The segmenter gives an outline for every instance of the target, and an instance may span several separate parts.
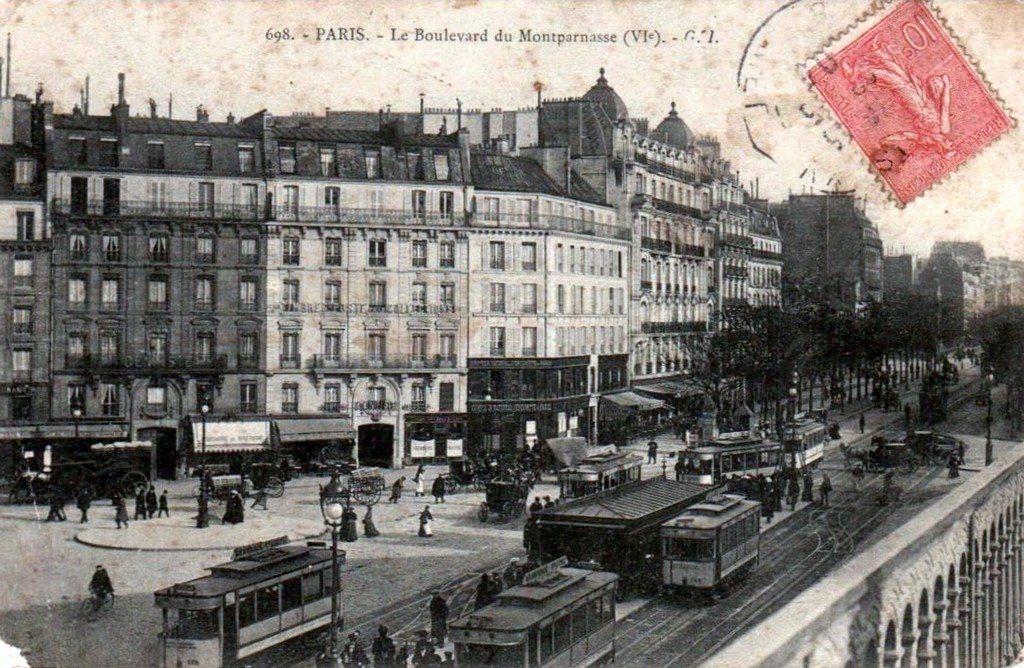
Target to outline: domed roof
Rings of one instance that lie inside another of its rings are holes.
[[[600,75],[595,84],[583,95],[583,99],[590,101],[604,108],[605,111],[612,120],[618,120],[621,118],[628,118],[628,112],[625,104],[621,97],[609,86],[605,77],[605,70],[603,67],[599,69]]]
[[[653,138],[675,146],[685,148],[691,146],[694,142],[694,134],[678,114],[676,110],[676,103],[672,101],[670,111],[666,117],[661,121],[652,134]]]

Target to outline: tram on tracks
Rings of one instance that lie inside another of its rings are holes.
[[[774,475],[782,462],[782,446],[776,441],[753,438],[716,440],[680,453],[679,456],[682,463],[680,479],[686,482],[703,485],[711,485],[718,484],[734,475]]]
[[[710,495],[702,502],[691,506],[677,517],[661,525],[662,551],[662,588],[671,592],[706,594],[717,594],[744,577],[759,562],[760,518],[761,504],[738,495]]]
[[[576,464],[560,470],[558,476],[561,498],[565,500],[578,498],[623,484],[641,479],[641,467],[644,459],[637,454],[622,452],[609,452],[586,457]]]
[[[463,667],[491,666],[533,668],[582,667],[615,661],[615,598],[618,576],[613,573],[567,567],[567,559],[562,557],[526,574],[522,584],[509,588],[498,595],[497,601],[449,623],[449,634],[454,644],[456,665]]]
[[[262,652],[330,625],[332,601],[331,552],[322,542],[288,546],[288,537],[282,537],[236,549],[230,562],[211,567],[208,575],[156,591],[155,605],[163,610],[163,629],[160,636],[162,668],[218,668],[243,664]],[[338,601],[338,609],[342,610],[340,592],[333,592]]]
[[[783,446],[785,457],[784,465],[798,469],[816,466],[824,457],[824,452],[828,437],[826,425],[816,420],[804,418],[792,421],[786,424],[783,430]]]

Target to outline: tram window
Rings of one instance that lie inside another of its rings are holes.
[[[721,455],[721,471],[724,473],[730,472],[733,470],[733,466],[732,457],[729,455]]]
[[[588,613],[587,616],[588,621],[587,630],[588,634],[596,631],[602,624],[602,598],[596,598],[587,602]]]
[[[504,666],[521,665],[523,658],[523,649],[521,643],[513,646],[499,646],[479,644],[470,644],[456,643],[457,660],[460,665],[469,666],[487,665]]]
[[[745,454],[745,469],[752,469],[757,468],[757,452],[751,452]]]
[[[257,599],[257,619],[262,620],[280,615],[278,588],[276,585],[258,590]]]
[[[574,642],[581,640],[587,635],[587,606],[585,603],[573,611],[571,616],[572,620],[572,638]]]
[[[302,605],[302,579],[297,577],[284,581],[281,585],[281,610],[285,611],[293,609]]]
[[[302,578],[302,599],[304,603],[309,603],[323,597],[321,586],[321,572],[307,573]]]
[[[714,543],[713,539],[683,539],[677,538],[675,539],[668,539],[668,543],[666,547],[666,557],[672,559],[687,561],[705,560],[713,558],[714,554]]]
[[[215,638],[219,636],[218,609],[211,610],[178,610],[178,638],[200,640]]]
[[[540,642],[540,659],[541,663],[546,663],[553,656],[553,648],[554,626],[551,625],[541,629]]]
[[[602,615],[601,619],[602,625],[614,622],[615,613],[614,600],[614,592],[610,590],[602,597]]]
[[[553,641],[554,642],[553,653],[556,655],[568,649],[571,642],[570,615],[567,615],[555,621],[553,625],[554,632]]]
[[[256,621],[255,610],[255,600],[256,596],[255,592],[249,592],[238,596],[239,627],[244,627],[252,624]]]

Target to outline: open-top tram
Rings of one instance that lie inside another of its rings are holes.
[[[454,644],[456,665],[465,668],[491,666],[533,668],[582,667],[615,661],[615,593],[618,577],[613,573],[566,567],[567,559],[560,558],[526,574],[522,584],[508,589],[498,595],[498,601],[449,623],[449,633]]]
[[[330,625],[332,601],[331,552],[324,544],[288,545],[287,536],[236,549],[230,562],[211,567],[208,575],[155,592],[155,605],[162,609],[161,658],[163,668],[215,668],[237,665],[262,652]],[[340,595],[335,593],[341,611]]]

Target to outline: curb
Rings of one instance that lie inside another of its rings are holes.
[[[76,534],[74,537],[75,542],[94,548],[130,552],[194,552],[228,550],[233,550],[240,545],[192,547],[180,547],[176,548],[166,547],[128,547],[111,545],[82,539],[80,534]],[[295,542],[322,537],[324,532],[321,532],[316,534],[306,535],[290,540],[290,542]]]

